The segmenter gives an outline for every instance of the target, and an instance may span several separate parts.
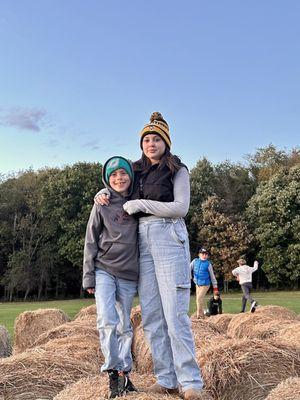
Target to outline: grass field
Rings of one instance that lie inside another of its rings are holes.
[[[13,328],[15,319],[21,312],[35,310],[41,308],[57,308],[62,310],[72,319],[82,307],[86,307],[94,303],[94,299],[80,299],[76,300],[53,301],[35,302],[26,302],[0,303],[0,325],[4,325],[13,337]],[[260,305],[268,305],[270,304],[284,306],[300,314],[300,291],[291,291],[287,292],[279,291],[275,292],[259,292],[253,293],[253,297],[257,300]],[[241,292],[237,292],[232,294],[222,295],[224,313],[239,313],[241,306]],[[195,300],[195,296],[191,295],[190,314],[194,313],[196,309]],[[138,305],[138,297],[134,303]],[[210,296],[206,296],[207,300]]]

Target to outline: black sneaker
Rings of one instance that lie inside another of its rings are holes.
[[[119,375],[117,370],[108,370],[109,382],[109,387],[110,391],[109,394],[108,399],[112,399],[117,397],[120,395],[119,386]]]
[[[258,304],[257,304],[255,300],[253,302],[252,300],[250,311],[252,312],[250,313],[254,313]]]
[[[119,375],[119,389],[120,393],[125,394],[129,392],[137,392],[137,390],[129,378],[129,373],[127,372],[120,372]]]

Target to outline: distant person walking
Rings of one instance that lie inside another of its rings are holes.
[[[209,259],[209,252],[205,248],[201,247],[198,253],[199,257],[194,259],[190,264],[191,270],[193,274],[193,279],[196,286],[196,299],[197,313],[196,311],[197,318],[204,318],[204,310],[203,305],[205,296],[209,289],[212,283],[214,293],[218,291],[217,281],[215,277],[212,265]]]
[[[237,261],[239,267],[232,270],[232,274],[237,278],[242,289],[243,294],[242,301],[242,308],[241,312],[245,312],[247,301],[248,299],[251,305],[250,310],[252,313],[255,312],[257,306],[257,302],[252,298],[250,293],[252,288],[252,275],[258,268],[258,261],[254,261],[253,267],[246,265],[245,259],[241,258]]]

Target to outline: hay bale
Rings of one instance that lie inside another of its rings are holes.
[[[61,310],[55,309],[40,309],[33,311],[27,311],[22,313],[16,318],[14,328],[14,342],[13,353],[16,354],[21,352],[32,346],[36,340],[38,336],[52,328],[56,327],[70,320],[68,316]]]
[[[279,320],[267,317],[263,314],[241,313],[232,318],[228,325],[227,331],[227,335],[232,338],[255,338],[264,339],[272,337],[278,334],[282,329],[290,324],[290,320],[279,319]]]
[[[12,351],[11,345],[10,336],[8,331],[4,326],[0,325],[0,358],[8,357],[11,355]]]
[[[152,373],[153,369],[151,350],[148,342],[145,337],[142,325],[138,325],[134,330],[134,333],[132,345],[132,352],[135,368],[138,372],[143,373],[148,373],[146,372]]]
[[[108,391],[108,382],[106,374],[102,374],[92,377],[84,378],[75,383],[68,386],[56,396],[53,400],[84,400],[107,399]],[[136,393],[132,393],[122,397],[122,399],[147,400],[168,400],[172,399],[177,400],[181,399],[182,397],[178,395],[162,395],[148,394],[145,392],[146,388],[153,384],[155,380],[154,376],[149,374],[132,373],[130,376],[133,382],[139,391]],[[210,400],[208,394],[204,399]]]
[[[206,388],[212,392],[216,400],[263,400],[273,388],[283,380],[300,374],[300,353],[295,351],[295,349],[285,346],[275,346],[265,341],[254,339],[247,339],[241,340],[231,339],[212,348],[201,357],[200,363]]]
[[[76,383],[68,386],[52,400],[86,400],[103,399],[107,399],[108,395],[108,380],[107,375],[103,373],[96,376],[82,379]],[[131,376],[132,382],[137,385],[139,389],[144,387],[150,386],[155,380],[153,376],[148,374],[144,375],[132,373]],[[128,396],[122,396],[122,399],[132,398],[132,395]],[[139,398],[137,393],[133,398]]]
[[[95,326],[87,319],[81,319],[66,323],[50,330],[40,335],[32,345],[32,347],[40,346],[46,343],[55,339],[70,338],[77,335],[81,335],[83,337],[88,336],[92,336],[99,341],[99,335],[97,330]]]
[[[0,393],[4,391],[6,400],[19,399],[51,399],[67,385],[76,381],[81,378],[98,372],[103,361],[103,357],[100,351],[98,333],[96,329],[87,327],[81,323],[75,321],[72,323],[67,323],[39,337],[40,346],[26,352],[10,357],[10,364],[4,364],[0,363]]]
[[[210,317],[209,319],[209,323],[210,325],[214,325],[219,331],[221,333],[227,333],[227,329],[230,322],[235,315],[233,314],[226,313],[222,314],[216,315]]]
[[[274,343],[280,343],[288,345],[286,346],[294,347],[299,350],[300,350],[300,321],[294,321],[296,322],[291,323],[279,331],[278,335],[273,339]]]
[[[298,377],[293,377],[285,380],[279,384],[273,389],[271,390],[269,394],[266,398],[265,400],[293,400],[300,399],[300,378]]]
[[[80,320],[88,318],[89,320],[91,317],[95,317],[95,319],[97,315],[96,304],[92,304],[92,305],[83,308],[78,312],[74,318],[74,320]]]
[[[99,341],[98,335],[86,335],[78,334],[69,337],[59,338],[51,340],[39,347],[40,349],[51,352],[53,354],[58,354],[73,358],[79,360],[77,361],[89,362],[100,366],[104,359],[104,358],[100,350]]]
[[[90,359],[86,356],[82,359],[75,354],[78,349],[72,354],[65,354],[61,351],[52,351],[49,349],[37,348],[0,360],[0,393],[4,395],[5,400],[20,400],[51,399],[68,385],[92,374],[96,374],[99,369],[99,364],[95,359],[89,350]]]
[[[203,319],[198,319],[192,316],[191,319],[191,328],[193,333],[196,351],[200,350],[207,347],[211,343],[220,340],[223,336],[215,325],[209,323],[209,318]]]
[[[268,305],[266,306],[261,306],[257,307],[255,314],[263,315],[270,318],[280,319],[289,320],[296,320],[298,315],[294,312],[284,307],[276,305]]]
[[[130,315],[131,321],[131,325],[132,323],[133,328],[135,328],[139,325],[141,324],[142,320],[141,310],[141,306],[140,305],[136,305],[138,306],[132,308],[131,313],[131,317]]]

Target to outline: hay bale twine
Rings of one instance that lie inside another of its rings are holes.
[[[138,372],[143,373],[152,373],[153,369],[151,350],[148,342],[145,337],[142,325],[138,325],[134,330],[133,340],[132,345],[132,352],[134,363],[135,368]]]
[[[138,305],[134,307],[133,307],[131,311],[131,317],[130,315],[131,321],[131,325],[132,323],[133,328],[135,328],[139,325],[140,325],[142,321],[141,307],[142,306]]]
[[[10,336],[8,331],[4,326],[0,325],[0,358],[8,357],[12,354],[12,350],[11,345]]]
[[[89,352],[90,358],[87,362],[87,356],[80,360],[75,353],[71,354],[65,354],[61,351],[52,351],[49,349],[36,348],[31,350],[0,360],[0,393],[4,395],[5,400],[28,400],[43,399],[50,400],[68,385],[92,374],[96,375],[99,369],[99,363],[95,361],[93,355]]]
[[[35,341],[32,345],[32,347],[40,346],[50,341],[55,339],[70,338],[77,335],[81,335],[83,337],[88,336],[92,336],[99,342],[99,335],[97,330],[95,326],[91,323],[86,323],[90,320],[84,319],[81,319],[70,322],[64,324],[54,328],[40,335]]]
[[[255,338],[264,339],[269,338],[276,335],[285,327],[290,324],[290,321],[281,319],[277,320],[272,318],[267,317],[262,314],[244,313],[240,313],[232,318],[228,325],[227,331],[227,335],[232,338]]]
[[[270,318],[280,319],[289,320],[296,320],[297,318],[297,314],[291,310],[288,309],[284,307],[276,305],[268,305],[266,306],[261,306],[257,307],[255,314],[263,315]]]
[[[295,351],[295,349],[285,346],[275,346],[265,341],[254,339],[246,339],[242,340],[232,339],[226,342],[219,344],[207,351],[200,360],[200,363],[206,388],[212,392],[216,400],[263,400],[273,388],[283,380],[300,374],[300,353]]]
[[[227,329],[230,322],[235,315],[234,314],[224,313],[225,314],[220,314],[211,316],[209,319],[209,323],[210,325],[214,325],[219,331],[220,332],[225,334],[227,333]]]
[[[74,320],[90,319],[92,318],[90,317],[95,317],[95,320],[97,315],[96,304],[92,304],[92,305],[83,308],[78,312],[74,318]]]
[[[265,400],[293,400],[300,399],[300,378],[298,377],[291,377],[293,378],[289,378],[278,384],[275,388],[271,390],[269,394],[266,398]]]
[[[22,313],[16,318],[14,326],[14,340],[13,353],[16,354],[21,352],[32,346],[36,340],[38,336],[52,328],[56,327],[70,320],[68,316],[61,310],[57,309],[40,309],[33,311],[27,311]]]

